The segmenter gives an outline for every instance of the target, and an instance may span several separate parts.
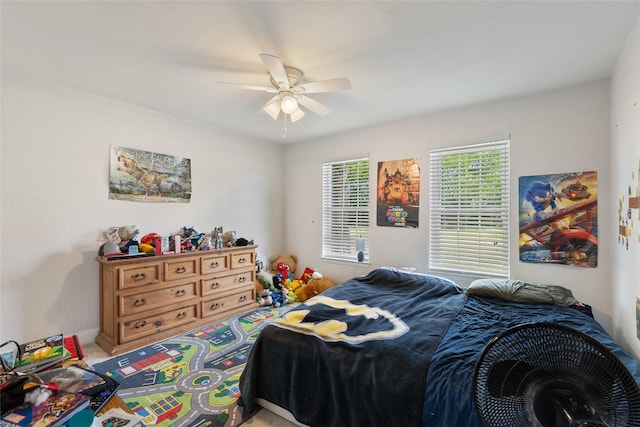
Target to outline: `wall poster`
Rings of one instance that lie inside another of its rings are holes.
[[[109,199],[148,202],[166,202],[189,203],[191,196],[191,168],[190,159],[163,154],[122,147],[111,146],[110,155],[109,180]]]
[[[597,267],[598,255],[597,194],[597,171],[519,177],[520,228],[519,243],[520,260],[524,262],[564,264],[579,267]]]
[[[636,225],[640,223],[640,161],[639,159],[637,175],[631,170],[630,179],[630,184],[626,190],[626,195],[622,194],[618,201],[618,216],[619,220],[618,237],[618,242],[625,247],[628,252],[631,240],[633,245],[634,240],[633,231]],[[635,237],[637,242],[640,244],[640,231]],[[635,190],[633,187],[635,184]]]
[[[377,225],[382,226],[418,228],[419,201],[420,189],[420,173],[417,158],[379,162],[378,167],[377,202]]]

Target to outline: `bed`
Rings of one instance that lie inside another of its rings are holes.
[[[262,331],[253,348],[240,380],[241,402],[250,414],[263,406],[280,414],[292,415],[299,424],[318,427],[371,426],[481,426],[473,405],[473,373],[476,360],[490,339],[518,323],[551,322],[574,328],[595,338],[613,351],[639,384],[640,378],[638,363],[619,346],[592,317],[589,306],[576,302],[570,292],[562,287],[537,285],[528,288],[518,281],[479,282],[465,289],[444,278],[380,268],[364,276],[351,279],[297,306]]]

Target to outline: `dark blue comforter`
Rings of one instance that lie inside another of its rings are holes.
[[[548,304],[512,303],[494,299],[468,296],[463,289],[445,279],[378,269],[363,277],[351,279],[290,311],[284,320],[265,328],[256,342],[240,380],[241,400],[250,412],[256,409],[254,399],[261,398],[288,410],[302,423],[319,427],[430,426],[449,427],[480,426],[473,404],[473,374],[476,360],[490,339],[512,326],[532,322],[554,322],[585,332],[611,348],[640,383],[640,371],[635,360],[628,356],[591,317],[577,310]]]

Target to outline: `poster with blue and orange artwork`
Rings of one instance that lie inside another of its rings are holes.
[[[519,203],[520,207],[519,226],[519,259],[524,262],[563,264],[578,267],[598,267],[598,226],[597,203],[598,196],[597,171],[530,176],[519,177]]]

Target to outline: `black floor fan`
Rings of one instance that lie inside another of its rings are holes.
[[[483,351],[476,363],[474,375],[474,404],[482,425],[488,427],[614,427],[640,426],[640,388],[627,369],[611,351],[592,337],[571,328],[549,323],[534,323],[520,325],[509,329],[492,339]]]

